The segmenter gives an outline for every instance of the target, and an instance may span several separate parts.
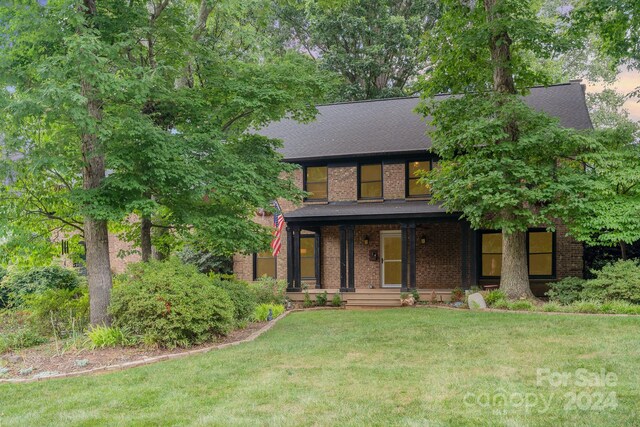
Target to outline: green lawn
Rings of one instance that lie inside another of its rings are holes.
[[[131,425],[364,425],[636,425],[640,422],[640,318],[472,312],[429,309],[391,309],[371,311],[312,311],[291,314],[263,336],[252,343],[191,357],[110,374],[20,385],[0,385],[0,425],[92,425],[108,424]],[[564,386],[536,385],[537,368],[573,374],[581,367],[591,373],[612,372],[617,376],[617,384],[604,387],[579,386],[573,378]],[[578,399],[574,408],[566,408],[574,395]],[[601,402],[606,409],[593,410]],[[602,403],[601,395],[610,399]]]

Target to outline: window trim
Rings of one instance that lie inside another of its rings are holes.
[[[552,242],[551,253],[552,257],[551,264],[551,275],[528,275],[532,279],[556,279],[556,260],[557,256],[556,245],[556,231],[551,232],[552,238]],[[529,269],[529,261],[531,253],[530,250],[530,238],[529,234],[532,232],[548,232],[547,228],[536,227],[538,228],[529,228],[527,232],[526,244],[527,246],[527,265]]]
[[[307,169],[317,167],[325,167],[327,171],[327,178],[325,184],[327,197],[323,198],[317,198],[305,197],[302,201],[309,201],[313,202],[318,201],[327,201],[329,194],[329,169],[328,165],[324,164],[320,164],[316,165],[305,165],[303,168],[303,191],[307,192]]]
[[[357,168],[357,200],[384,200],[384,162],[380,161],[381,162],[366,162],[358,163]],[[381,195],[378,197],[362,197],[361,192],[361,183],[362,185],[361,176],[361,170],[362,166],[369,166],[371,165],[380,165],[380,181],[366,181],[366,183],[373,182],[380,182],[381,188]]]
[[[477,240],[477,261],[478,279],[500,279],[500,276],[484,276],[482,273],[482,238],[483,234],[490,234],[501,233],[501,231],[493,230],[479,230],[478,233],[479,238]],[[533,275],[529,274],[528,278],[533,280],[540,279],[557,279],[557,274],[556,267],[557,253],[556,232],[552,231],[552,253],[552,268],[551,275]],[[534,232],[548,232],[547,228],[535,227],[527,230],[526,240],[527,256],[527,266],[529,271],[529,263],[530,253],[529,244],[530,242],[529,233]]]
[[[259,280],[262,276],[258,276],[257,273],[257,269],[258,253],[253,253],[253,281]],[[278,276],[278,264],[277,260],[278,258],[279,257],[276,256],[272,257],[274,261],[274,275],[276,276],[273,278],[277,280]]]
[[[410,185],[409,184],[411,179],[419,179],[417,178],[409,176],[409,164],[415,162],[429,162],[430,170],[433,170],[433,158],[426,158],[424,159],[409,159],[405,161],[405,198],[410,199],[429,199],[433,196],[430,192],[422,195],[410,195],[409,192]]]

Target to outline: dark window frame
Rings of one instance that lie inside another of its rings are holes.
[[[500,276],[484,276],[482,273],[482,238],[484,234],[492,234],[501,233],[501,231],[491,230],[479,230],[478,234],[477,249],[477,267],[479,279],[500,279]],[[556,265],[557,257],[557,252],[556,231],[552,232],[552,270],[551,275],[528,275],[529,279],[556,279],[557,277]],[[529,233],[534,232],[548,232],[548,229],[538,227],[536,228],[528,228],[526,237],[527,259],[527,266],[529,271],[530,246],[529,248],[530,241]]]
[[[433,158],[424,158],[422,159],[409,159],[405,161],[405,198],[410,199],[427,199],[431,198],[431,192],[425,194],[419,195],[410,195],[409,190],[410,186],[409,184],[411,179],[420,179],[415,177],[411,177],[409,173],[409,167],[410,163],[417,162],[429,162],[429,166],[431,171],[433,168]]]
[[[257,267],[258,253],[254,253],[253,256],[253,280],[255,281],[259,279],[264,276],[258,276],[257,273]],[[274,261],[274,275],[276,276],[273,278],[277,280],[278,276],[278,265],[277,261],[278,257],[274,256],[275,257],[272,257]]]
[[[328,165],[324,164],[308,165],[303,167],[303,191],[307,192],[307,186],[308,182],[307,177],[307,172],[308,168],[321,167],[325,167],[327,171],[327,178],[325,184],[327,197],[323,198],[305,197],[303,201],[327,201],[329,194],[329,169]],[[317,182],[312,182],[315,183]]]
[[[381,162],[366,162],[358,163],[357,168],[357,200],[384,200],[384,162],[380,161]],[[370,166],[372,165],[380,165],[380,181],[366,181],[366,183],[380,182],[381,188],[381,193],[379,197],[362,197],[361,192],[361,187],[362,183],[361,179],[362,175],[361,170],[363,166]]]

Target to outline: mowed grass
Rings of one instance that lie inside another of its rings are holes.
[[[311,311],[290,314],[270,331],[251,343],[205,354],[104,375],[17,385],[0,385],[0,425],[351,425],[508,425],[638,425],[640,421],[640,319],[632,317],[597,317],[591,316],[472,312],[417,308],[362,311]],[[575,379],[560,387],[536,383],[537,368],[573,374],[580,367],[597,374],[603,369],[617,376],[616,384],[605,387],[577,385]],[[597,408],[598,393],[615,393],[616,407]],[[571,393],[583,394],[581,408],[571,406]],[[518,395],[528,400],[524,405]]]

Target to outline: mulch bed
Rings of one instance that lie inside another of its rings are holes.
[[[228,345],[246,340],[264,328],[270,322],[250,323],[246,328],[235,330],[228,335],[216,341],[187,348],[164,349],[140,346],[136,347],[122,347],[98,349],[88,349],[84,348],[63,350],[64,343],[59,343],[60,350],[56,348],[55,342],[7,353],[0,355],[0,374],[3,368],[8,369],[0,378],[0,382],[4,380],[21,379],[19,380],[44,378],[90,371],[98,371],[102,368],[129,365],[133,366],[160,359],[168,358],[172,355],[179,355],[186,352],[190,354],[204,351],[208,349]]]

